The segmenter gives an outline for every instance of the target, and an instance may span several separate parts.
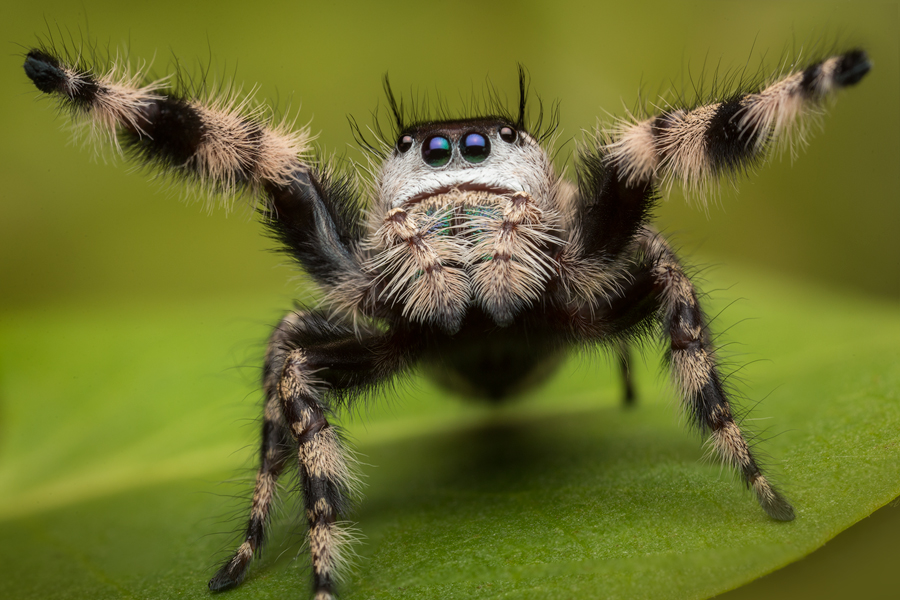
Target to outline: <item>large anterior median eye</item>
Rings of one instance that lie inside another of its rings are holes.
[[[452,156],[452,147],[450,141],[446,138],[442,136],[432,136],[425,140],[422,150],[422,155],[424,160],[429,166],[438,167],[445,165],[449,162]]]
[[[490,152],[490,142],[486,137],[478,133],[473,132],[465,135],[460,141],[460,149],[463,156],[468,162],[475,163],[479,163],[485,160],[488,156]]]

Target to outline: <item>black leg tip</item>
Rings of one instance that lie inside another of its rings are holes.
[[[219,570],[213,578],[208,582],[208,588],[213,592],[219,592],[228,590],[238,586],[244,580],[244,573],[235,574],[230,571],[229,566],[231,565],[227,565]]]
[[[760,501],[761,506],[772,519],[785,522],[794,520],[796,515],[792,506],[788,501],[776,493],[775,497],[767,501]]]
[[[636,405],[636,395],[634,389],[631,385],[627,385],[624,391],[622,399],[623,405],[626,408],[634,408]]]
[[[48,54],[39,50],[32,50],[27,54],[24,66],[26,74],[40,91],[48,94],[60,91],[66,79],[65,75],[61,69],[58,60]]]
[[[843,87],[854,85],[860,81],[871,69],[872,65],[865,51],[857,49],[843,55],[840,60],[835,74],[835,81]]]

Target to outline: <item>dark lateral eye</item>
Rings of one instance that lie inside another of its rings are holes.
[[[397,148],[401,153],[405,153],[413,146],[414,140],[411,135],[404,135],[400,137],[397,143]]]
[[[460,145],[461,149],[461,153],[468,162],[475,163],[479,163],[485,160],[488,156],[490,152],[490,144],[488,139],[484,136],[478,133],[473,132],[465,135],[462,139]]]
[[[499,131],[499,136],[504,142],[511,143],[515,142],[517,138],[517,133],[513,128],[506,126],[502,126]]]
[[[452,149],[450,141],[446,138],[442,136],[433,136],[425,140],[422,150],[422,155],[424,160],[429,166],[438,167],[445,165],[449,162],[452,156]]]

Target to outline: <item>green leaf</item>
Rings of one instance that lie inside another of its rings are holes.
[[[344,588],[346,598],[703,598],[733,588],[802,557],[900,494],[900,410],[898,406],[900,314],[896,305],[799,286],[766,273],[729,267],[727,279],[741,284],[706,300],[719,332],[736,323],[720,339],[752,411],[743,425],[758,432],[772,472],[798,511],[794,523],[769,520],[731,473],[704,459],[701,440],[685,429],[664,376],[657,375],[657,348],[648,347],[638,375],[640,402],[633,411],[620,408],[617,376],[602,357],[576,357],[552,382],[509,404],[494,408],[453,398],[424,380],[411,380],[388,398],[373,398],[343,422],[360,455],[367,494],[354,518],[363,536],[358,565]],[[205,582],[230,549],[239,528],[253,474],[259,397],[255,390],[259,359],[277,298],[224,298],[207,305],[36,308],[6,315],[2,323],[2,416],[0,437],[0,598],[209,598]],[[295,494],[281,494],[286,499],[269,547],[242,586],[222,598],[302,597],[310,587]],[[725,286],[713,279],[706,289]]]

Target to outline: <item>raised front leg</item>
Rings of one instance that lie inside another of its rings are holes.
[[[753,93],[737,93],[718,101],[693,108],[672,107],[658,115],[636,122],[627,121],[622,123],[607,146],[610,163],[619,169],[621,177],[631,186],[647,183],[668,185],[679,182],[687,191],[702,191],[715,177],[741,173],[763,158],[770,146],[803,141],[804,120],[838,90],[858,83],[872,67],[863,50],[854,50],[811,65],[800,71],[791,72]]]
[[[674,106],[656,116],[640,120],[625,120],[612,130],[599,132],[595,143],[585,146],[577,156],[578,190],[573,204],[568,242],[555,257],[565,300],[576,304],[617,297],[617,290],[628,287],[628,282],[615,278],[625,267],[634,240],[648,224],[657,199],[659,187],[679,183],[689,192],[701,192],[714,186],[717,177],[739,175],[764,159],[772,145],[791,146],[793,141],[803,142],[804,122],[841,88],[857,84],[871,68],[866,52],[854,50],[788,74],[753,93],[735,93],[719,101],[690,108]]]
[[[25,60],[25,71],[39,90],[54,97],[87,131],[88,137],[107,142],[114,148],[157,169],[199,185],[203,192],[223,198],[227,206],[239,195],[248,195],[260,201],[264,222],[309,274],[328,287],[348,278],[363,276],[352,249],[362,236],[362,213],[352,185],[303,159],[310,152],[310,136],[307,130],[292,131],[287,122],[275,122],[267,110],[238,95],[216,99],[193,98],[169,87],[169,78],[146,83],[140,73],[128,73],[127,67],[118,63],[102,73],[71,61],[67,62],[46,50],[31,50]]]
[[[352,458],[343,447],[338,431],[328,418],[334,409],[365,389],[388,379],[412,363],[415,342],[396,333],[354,332],[352,327],[331,323],[321,314],[295,311],[282,320],[270,340],[263,379],[266,395],[260,468],[258,473],[245,537],[235,553],[208,583],[211,590],[218,591],[234,587],[242,581],[254,554],[263,545],[266,526],[271,515],[277,479],[290,455],[290,447],[296,450],[308,529],[308,536],[316,600],[332,599],[342,569],[353,551],[347,546],[351,540],[346,523],[339,519],[345,517],[357,492],[358,481],[352,470]]]

